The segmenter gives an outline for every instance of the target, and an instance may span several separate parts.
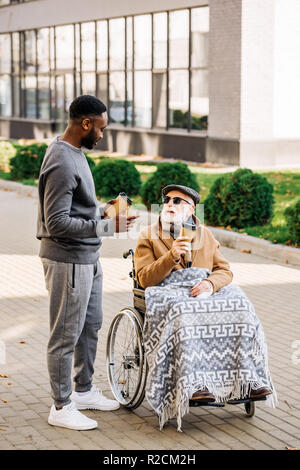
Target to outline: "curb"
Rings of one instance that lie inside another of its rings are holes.
[[[221,245],[238,250],[247,252],[277,261],[284,264],[290,264],[300,266],[300,249],[286,246],[281,244],[274,244],[267,240],[247,235],[243,235],[238,233],[216,228],[214,227],[207,226]]]
[[[6,191],[13,191],[23,196],[37,198],[38,196],[38,191],[37,187],[26,185],[13,181],[9,181],[1,179],[0,180],[0,189]]]
[[[300,266],[300,249],[290,247],[280,244],[274,244],[267,240],[260,239],[256,237],[241,234],[209,226],[206,226],[213,234],[222,246],[242,251],[274,260],[284,264],[289,264],[297,266]],[[0,179],[0,190],[10,191],[14,191],[23,196],[37,198],[38,196],[38,191],[37,187],[29,186],[19,183]],[[145,211],[138,211],[141,213],[148,214],[149,218],[149,213]]]

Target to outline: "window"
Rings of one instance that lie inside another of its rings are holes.
[[[109,20],[109,101],[109,114],[110,122],[125,124],[125,56],[126,52],[125,47],[125,18],[121,18],[117,19]]]
[[[123,17],[119,19],[114,19],[109,21],[109,66],[110,70],[124,70],[125,66],[125,21]]]
[[[8,34],[3,34],[1,35],[0,36],[0,73],[10,73],[11,71],[11,52],[10,39],[10,35]]]
[[[169,117],[170,127],[181,128],[187,128],[188,122],[188,116],[187,116],[189,104],[188,89],[188,70],[177,70],[175,71],[170,71],[169,78]]]
[[[49,77],[50,63],[50,32],[49,28],[44,28],[37,31],[37,50],[38,72],[38,118],[46,120],[50,119],[50,81]]]
[[[109,109],[110,117],[110,121],[123,124],[125,123],[125,72],[110,72],[110,84],[109,89],[110,105]]]
[[[201,8],[196,8],[192,9],[191,24],[192,55],[192,67],[208,67],[208,43],[209,21],[209,13],[207,7],[203,7]]]
[[[168,51],[168,17],[167,13],[159,13],[153,15],[153,62],[152,91],[152,125],[156,128],[166,128],[167,124],[167,81]]]
[[[95,20],[86,22],[4,34],[0,34],[0,116],[19,116],[30,119],[57,120],[58,129],[63,129],[67,120],[69,106],[74,97],[83,94],[95,95],[107,105],[110,122],[126,126],[162,129],[184,129],[188,131],[207,130],[209,109],[208,52],[209,30],[209,10],[207,6],[108,19]],[[0,5],[7,5],[10,1],[0,0]]]
[[[151,72],[145,71],[135,71],[134,74],[134,125],[138,127],[143,127],[147,128],[151,127]]]
[[[209,12],[208,7],[202,7],[200,8],[195,8],[191,10],[191,64],[192,68],[191,77],[191,100],[190,104],[191,118],[191,128],[193,129],[202,130],[207,129],[209,109],[208,86],[208,44],[209,22]]]
[[[135,69],[151,69],[151,54],[152,56],[151,47],[151,15],[143,15],[134,17],[134,65]]]
[[[0,78],[0,115],[3,116],[11,116],[11,80],[9,75],[1,75]]]
[[[207,70],[193,70],[192,74],[191,95],[191,109],[192,129],[202,130],[207,128],[207,118],[209,110],[208,95],[208,74]]]
[[[38,68],[38,72],[41,73],[41,72],[46,73],[49,71],[50,52],[49,49],[49,41],[50,37],[49,28],[43,28],[45,29],[40,29],[37,34],[37,46]]]
[[[35,74],[36,72],[36,34],[37,33],[33,30],[29,31],[25,31],[24,57],[24,69],[25,73],[31,74]]]
[[[106,104],[108,99],[108,79],[107,74],[103,73],[105,74],[98,74],[97,77],[97,96],[102,102]]]
[[[128,70],[133,68],[133,22],[132,17],[128,17],[127,19],[126,17],[126,60]]]
[[[95,71],[95,59],[96,61],[95,52],[95,23],[94,22],[90,23],[83,23],[81,26],[81,55],[82,71]],[[93,86],[92,89],[95,90],[95,86]]]
[[[167,66],[167,13],[159,13],[153,15],[153,58],[154,68],[159,69],[165,69]]]
[[[96,95],[96,78],[95,73],[82,73],[82,94]]]
[[[11,43],[9,34],[2,34],[0,37],[0,115],[7,117],[7,116],[11,116],[12,112],[12,105],[11,107],[12,100],[11,77],[10,75],[11,71]]]
[[[108,32],[107,21],[100,21],[98,22],[97,23],[97,71],[107,71],[108,67]]]
[[[38,116],[40,119],[44,119],[46,120],[50,119],[50,89],[49,76],[45,75],[46,76],[43,75],[38,77]]]
[[[25,105],[26,113],[26,117],[31,118],[36,118],[36,99],[37,83],[36,76],[34,75],[26,75],[25,78],[26,101]]]
[[[56,50],[55,48],[56,56],[56,69],[60,70],[65,69],[74,69],[74,29],[73,25],[63,26],[55,27],[55,34]]]
[[[153,126],[159,128],[165,128],[167,120],[166,119],[167,108],[166,97],[166,73],[162,72],[160,73],[158,72],[153,74],[153,97],[152,101],[153,107]]]
[[[170,13],[170,21],[169,25],[170,31],[170,40],[169,44],[170,52],[170,68],[187,68],[189,65],[189,10],[181,10],[179,11],[175,11]]]

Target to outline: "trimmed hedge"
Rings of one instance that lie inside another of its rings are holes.
[[[289,234],[291,241],[298,245],[299,244],[300,246],[300,198],[296,200],[296,202],[287,207],[284,212],[284,216],[286,220],[289,231]]]
[[[181,162],[171,163],[166,162],[158,164],[157,169],[144,184],[141,191],[142,201],[149,210],[152,204],[162,204],[161,192],[163,187],[172,184],[177,184],[187,186],[199,191],[199,186],[195,174],[192,173],[186,164]]]
[[[133,196],[138,194],[141,188],[142,183],[140,174],[135,167],[134,163],[123,159],[117,159],[115,160],[108,158],[98,163],[95,167],[92,172],[95,184],[96,194],[100,196],[109,197],[113,195],[116,195],[121,192],[125,192],[129,196]]]
[[[33,178],[35,179],[39,177],[40,170],[44,156],[48,147],[45,143],[34,144],[23,146],[19,146],[17,149],[16,156],[10,159],[10,166],[12,179],[20,180],[25,179],[29,179]]]
[[[0,141],[0,171],[7,172],[9,172],[10,168],[9,163],[10,165],[10,160],[16,155],[19,144],[15,142],[5,141]]]
[[[273,196],[273,185],[269,183],[265,177],[248,169],[239,169],[232,173],[228,173],[217,179],[211,188],[209,195],[204,202],[205,206],[205,223],[217,226],[229,226],[240,228],[266,224],[272,217],[274,197]]]

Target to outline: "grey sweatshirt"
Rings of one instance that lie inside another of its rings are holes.
[[[103,219],[103,210],[99,205],[96,196],[94,182],[86,157],[80,149],[60,140],[57,136],[48,148],[44,158],[40,173],[38,186],[39,202],[36,239],[41,240],[39,256],[57,261],[84,264],[95,264],[99,256],[98,251],[101,245],[101,237],[113,235],[114,231],[113,219]]]

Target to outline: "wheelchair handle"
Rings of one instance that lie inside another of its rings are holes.
[[[130,254],[133,256],[134,255],[134,251],[131,249],[129,249],[129,250],[123,253],[123,258],[127,259]]]

